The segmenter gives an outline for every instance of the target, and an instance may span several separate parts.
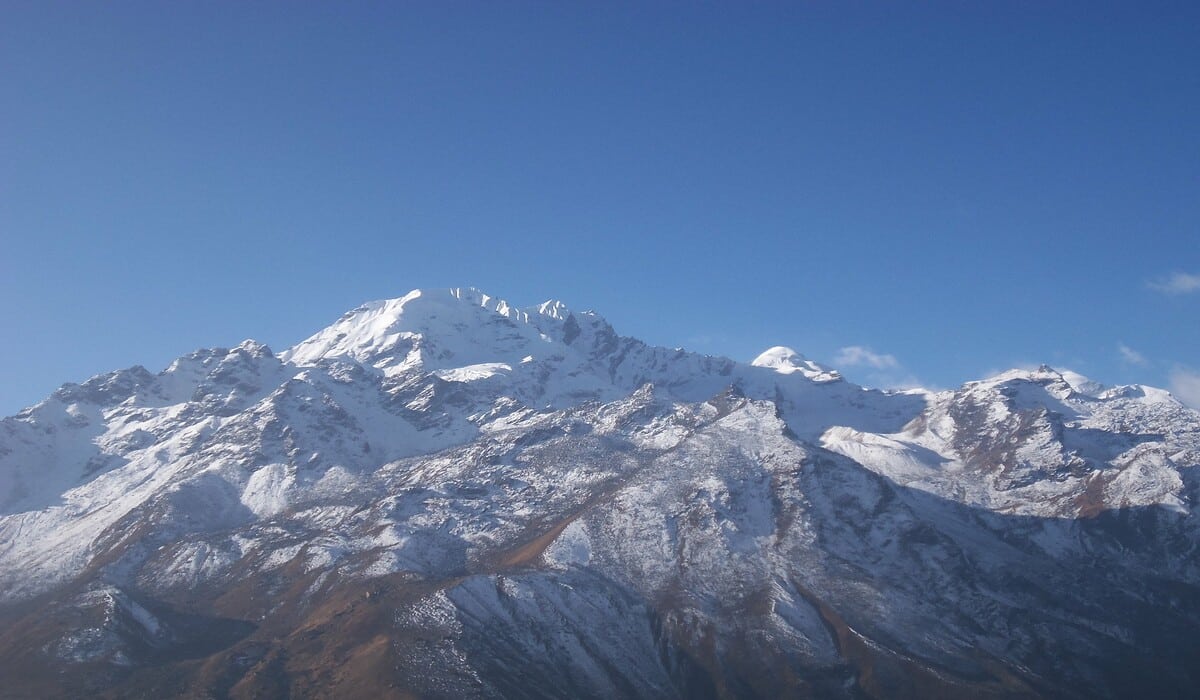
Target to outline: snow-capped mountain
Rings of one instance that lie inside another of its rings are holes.
[[[156,375],[138,366],[65,386],[43,402],[0,422],[0,663],[9,697],[1185,697],[1200,681],[1200,531],[1200,415],[1151,386],[1105,387],[1066,370],[1016,370],[944,392],[866,390],[786,347],[769,348],[750,364],[657,347],[618,335],[602,317],[554,302],[523,310],[471,289],[423,290],[361,307],[279,355],[257,342],[191,353]]]

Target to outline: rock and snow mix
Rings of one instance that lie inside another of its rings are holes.
[[[1168,665],[1175,636],[1149,639],[1154,618],[1169,609],[1195,637],[1200,605],[1179,590],[1200,590],[1195,506],[1200,496],[1200,417],[1161,390],[1141,386],[1105,387],[1067,370],[1014,371],[943,392],[865,390],[785,347],[770,348],[750,364],[647,345],[617,334],[602,317],[551,302],[522,310],[473,289],[424,291],[365,305],[278,356],[257,342],[191,353],[156,375],[138,367],[65,386],[45,401],[0,423],[0,600],[13,604],[78,583],[92,585],[77,607],[107,596],[122,622],[87,623],[48,646],[59,659],[129,664],[129,635],[162,647],[173,633],[123,590],[176,602],[184,593],[255,578],[303,577],[307,606],[341,585],[391,577],[427,587],[396,613],[396,635],[427,640],[406,652],[449,674],[430,679],[414,665],[408,681],[429,695],[511,694],[505,669],[530,658],[544,693],[681,696],[699,692],[698,677],[739,696],[786,692],[793,679],[824,695],[871,693],[897,675],[982,692],[1040,693],[1073,686],[1108,694],[1105,661],[1134,647]],[[1165,674],[1150,660],[1130,673],[1156,676],[1169,688],[1190,671]]]

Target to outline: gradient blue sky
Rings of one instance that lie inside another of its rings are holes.
[[[35,2],[0,3],[0,415],[37,401],[63,382],[138,363],[155,370],[196,347],[234,344],[249,336],[283,349],[365,300],[398,296],[415,287],[471,285],[523,305],[553,297],[604,313],[620,332],[658,343],[749,360],[768,345],[787,344],[863,383],[953,385],[1000,368],[1045,361],[1107,382],[1169,385],[1200,400],[1200,137],[1200,3],[705,3],[381,3]]]

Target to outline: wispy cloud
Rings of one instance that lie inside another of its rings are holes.
[[[1148,362],[1144,355],[1137,351],[1122,343],[1118,343],[1117,349],[1123,361],[1129,364],[1137,366],[1146,366]]]
[[[1173,395],[1190,407],[1200,410],[1200,373],[1180,367],[1172,371],[1169,376],[1169,389]]]
[[[862,367],[862,375],[854,381],[862,381],[864,385],[883,389],[904,390],[923,388],[936,391],[938,387],[933,387],[919,379],[906,369],[896,357],[890,354],[876,352],[865,346],[847,346],[839,349],[833,360],[836,369]]]
[[[840,349],[834,359],[835,365],[844,367],[867,366],[879,370],[899,368],[900,364],[895,357],[889,354],[880,354],[862,346],[848,346]]]
[[[882,374],[873,376],[873,382],[878,388],[902,391],[917,389],[922,389],[930,391],[940,391],[942,387],[925,382],[910,373],[902,373],[900,374]]]
[[[1180,295],[1200,291],[1200,274],[1194,274],[1175,272],[1169,276],[1148,282],[1148,286],[1152,289],[1170,295]]]

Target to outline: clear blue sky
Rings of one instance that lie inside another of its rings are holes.
[[[1200,302],[1200,3],[759,3],[630,3],[468,3],[0,2],[0,415],[37,401],[63,382],[138,363],[155,370],[196,347],[234,344],[249,336],[285,348],[365,300],[398,296],[415,287],[471,285],[523,305],[553,297],[604,313],[622,334],[747,360],[769,345],[789,345],[866,383],[954,385],[992,370],[1042,361],[1111,382],[1199,388]]]

